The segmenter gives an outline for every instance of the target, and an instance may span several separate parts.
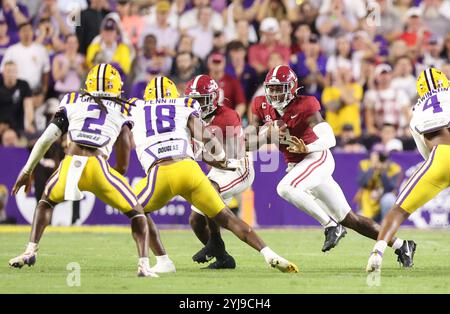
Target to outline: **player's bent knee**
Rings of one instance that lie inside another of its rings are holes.
[[[405,219],[409,217],[413,211],[411,211],[411,212],[401,207],[401,205],[397,204],[395,204],[390,211],[390,212],[403,216]]]
[[[206,225],[204,216],[201,215],[194,211],[191,211],[191,213],[189,217],[189,224],[190,224],[192,228],[196,227],[202,224],[202,221],[204,225],[205,223]]]
[[[228,225],[229,225],[230,220],[234,218],[234,215],[228,207],[224,207],[221,211],[219,211],[216,215],[212,217],[210,216],[209,218],[224,228],[229,229]]]
[[[277,186],[277,194],[284,199],[287,199],[288,197],[292,192],[292,187],[288,184],[283,183],[279,183]]]

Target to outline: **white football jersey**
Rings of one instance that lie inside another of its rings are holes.
[[[432,132],[444,128],[450,127],[450,88],[439,88],[428,93],[423,97],[418,100],[413,109],[413,115],[409,126],[418,133],[421,134]]]
[[[111,153],[113,146],[117,139],[124,124],[132,124],[130,113],[119,104],[112,101],[106,100],[102,101],[108,112],[103,111],[97,103],[89,96],[82,96],[78,93],[73,92],[64,96],[60,103],[59,109],[64,111],[69,121],[68,134],[68,140],[87,146],[99,149],[105,156],[109,157]]]
[[[137,157],[146,173],[153,163],[160,159],[167,158],[177,158],[190,157],[195,159],[192,147],[192,140],[191,133],[187,125],[188,120],[191,115],[200,116],[200,107],[197,101],[190,98],[184,98],[164,99],[163,98],[149,101],[140,100],[132,101],[135,105],[132,110],[132,119],[134,124],[133,131],[133,135],[136,146]]]

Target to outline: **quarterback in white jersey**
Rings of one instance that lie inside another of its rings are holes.
[[[195,160],[191,144],[193,138],[201,142],[207,147],[211,147],[211,159],[205,161],[212,166],[227,170],[234,170],[239,166],[239,162],[233,162],[226,158],[225,152],[220,142],[205,127],[200,118],[200,113],[197,101],[190,98],[178,98],[178,92],[173,82],[165,77],[157,77],[148,83],[144,97],[144,101],[135,99],[131,101],[137,106],[132,111],[132,115],[135,126],[133,130],[137,154],[147,176],[138,183],[134,190],[146,213],[158,210],[165,205],[176,195],[181,196],[218,224],[231,231],[237,236],[255,249],[261,252],[267,263],[283,272],[298,272],[297,266],[278,255],[269,248],[246,223],[235,216],[223,201]],[[154,269],[155,272],[162,272],[171,271],[157,264]]]
[[[50,124],[35,145],[26,164],[20,174],[13,188],[14,194],[24,185],[27,192],[29,190],[32,171],[48,149],[62,134],[68,132],[69,144],[66,155],[56,171],[47,182],[43,197],[37,206],[32,226],[30,241],[25,252],[9,262],[11,266],[20,268],[25,265],[33,265],[36,260],[38,243],[46,226],[50,224],[53,207],[64,200],[80,200],[83,196],[82,191],[90,191],[107,204],[122,211],[131,221],[133,237],[137,244],[139,257],[138,268],[138,276],[157,277],[150,269],[148,257],[148,229],[147,220],[140,205],[129,184],[122,175],[127,169],[130,150],[130,104],[120,98],[122,82],[118,71],[109,64],[99,64],[90,70],[86,80],[86,89],[83,95],[76,93],[70,93],[63,98],[59,110]],[[117,170],[111,167],[107,161],[114,144],[117,148]]]
[[[428,68],[419,75],[417,82],[417,91],[420,98],[413,109],[413,116],[410,123],[411,131],[420,152],[426,161],[419,168],[410,178],[398,196],[395,205],[385,217],[374,248],[369,259],[366,269],[368,272],[381,271],[382,258],[387,242],[395,235],[400,225],[417,209],[424,205],[442,191],[450,186],[450,94],[448,78],[440,71],[433,68]],[[412,267],[412,261],[416,247],[415,243],[405,242],[406,248]]]

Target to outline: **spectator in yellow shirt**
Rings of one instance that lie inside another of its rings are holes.
[[[104,63],[111,63],[119,67],[122,72],[127,75],[130,71],[131,63],[131,52],[129,47],[124,43],[119,41],[119,33],[117,23],[112,19],[107,19],[103,24],[101,29],[99,41],[93,41],[89,46],[87,50],[86,61],[89,68],[93,67],[95,64]]]
[[[360,188],[354,199],[362,215],[375,220],[379,222],[394,204],[396,199],[396,191],[400,182],[402,173],[402,169],[400,165],[390,160],[389,153],[383,144],[380,143],[373,146],[369,159],[365,159],[360,161],[357,181]]]
[[[352,125],[356,136],[359,137],[361,133],[360,105],[363,95],[363,88],[357,83],[353,81],[352,75],[352,71],[350,62],[345,62],[345,60],[341,60],[334,76],[334,81],[332,85],[324,88],[322,95],[322,103],[326,110],[326,120],[331,126],[336,136],[339,136],[344,125]]]

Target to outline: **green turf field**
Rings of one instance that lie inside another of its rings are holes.
[[[432,231],[402,230],[400,237],[414,239],[418,244],[414,269],[407,270],[399,268],[392,250],[386,250],[380,287],[369,287],[366,282],[366,275],[363,271],[373,242],[350,231],[338,246],[326,255],[320,251],[324,239],[320,229],[293,229],[263,230],[259,232],[271,248],[293,261],[300,267],[300,274],[284,274],[267,266],[261,255],[236,239],[228,232],[223,232],[229,252],[236,258],[237,266],[235,270],[212,271],[199,269],[203,266],[193,263],[190,256],[202,247],[191,231],[162,231],[162,237],[170,256],[177,266],[177,273],[161,275],[161,278],[136,278],[136,269],[135,245],[128,232],[91,233],[87,232],[71,233],[47,232],[41,242],[38,260],[35,266],[13,269],[8,267],[8,259],[22,252],[29,236],[25,231],[17,232],[2,231],[0,226],[0,293],[192,293],[196,294],[213,293],[450,293],[450,231]],[[81,287],[70,287],[65,283],[69,272],[65,267],[72,262],[78,263],[81,268]]]

